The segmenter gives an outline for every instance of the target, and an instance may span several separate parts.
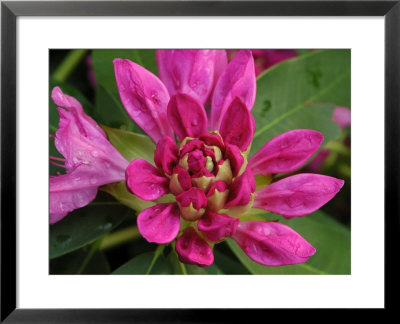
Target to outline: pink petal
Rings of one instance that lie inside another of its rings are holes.
[[[131,118],[156,142],[164,136],[168,136],[173,137],[173,132],[167,120],[167,106],[169,99],[169,94],[163,83],[153,74],[141,66],[127,59],[117,59],[113,60],[116,80],[121,100],[126,110]]]
[[[188,171],[194,174],[199,172],[205,167],[206,163],[206,159],[203,153],[203,151],[197,149],[193,151],[188,153],[188,160],[187,158],[188,166]]]
[[[297,233],[289,227],[283,224],[275,222],[249,221],[240,223],[235,234],[233,235],[233,239],[237,242],[242,249],[253,261],[266,266],[279,266],[297,264],[306,262],[316,251],[308,242]]]
[[[199,209],[204,208],[207,206],[207,199],[205,194],[204,191],[198,188],[194,187],[193,187],[188,190],[182,193],[177,196],[176,197],[177,202],[179,202],[182,207],[187,207],[192,203],[194,208],[197,210],[201,210]]]
[[[235,98],[227,110],[225,115],[223,119],[219,130],[225,144],[232,144],[237,146],[243,152],[245,151],[252,141],[255,129],[255,124],[254,119],[250,112],[239,98]]]
[[[269,141],[249,160],[249,164],[251,167],[254,175],[264,174],[262,175],[292,172],[301,166],[317,151],[324,139],[323,134],[314,130],[300,129],[296,129],[280,134]]]
[[[74,210],[85,206],[95,199],[97,192],[97,186],[91,183],[91,178],[87,176],[83,170],[77,169],[69,173],[53,177],[50,177],[50,220],[50,224],[56,223],[66,216],[70,212]]]
[[[65,166],[67,170],[71,170],[80,165],[90,165],[100,170],[102,168],[101,174],[105,175],[109,173],[118,173],[116,182],[120,179],[128,163],[107,139],[105,133],[93,119],[85,114],[79,102],[74,98],[63,93],[59,87],[55,87],[52,92],[52,98],[59,107],[58,110],[60,117],[59,126],[56,132],[55,145],[57,149],[64,157],[66,161]]]
[[[233,100],[237,97],[243,102],[247,109],[251,110],[254,104],[256,93],[256,83],[254,63],[253,57],[250,50],[240,50],[226,68],[219,78],[214,90],[212,101],[211,118],[211,130],[218,130],[222,120]]]
[[[165,244],[174,240],[179,232],[180,224],[180,215],[178,206],[174,203],[169,203],[167,204],[158,204],[142,211],[137,218],[137,225],[140,233],[148,242],[160,244]]]
[[[347,127],[351,126],[351,112],[349,108],[343,107],[337,107],[334,109],[333,116],[333,120],[338,124],[341,129],[347,128]]]
[[[156,50],[156,57],[160,79],[164,82],[171,96],[180,93],[186,94],[196,99],[201,103],[205,103],[211,92],[214,82],[215,69],[217,50]],[[220,54],[217,59],[220,60]]]
[[[64,94],[59,87],[55,87],[52,92],[52,97],[55,103],[59,106],[58,111],[60,115],[59,127],[55,137],[55,146],[64,157],[67,174],[50,178],[50,222],[53,223],[59,220],[72,210],[85,206],[95,198],[99,186],[111,183],[123,181],[125,177],[125,170],[129,162],[115,149],[107,139],[104,132],[93,119],[85,114],[79,102],[74,98]]]
[[[271,212],[283,215],[286,218],[291,218],[297,216],[304,216],[317,210],[329,201],[337,194],[344,184],[343,180],[338,179],[324,175],[304,173],[288,177],[271,184],[257,192],[255,198],[254,207],[267,210]]]
[[[213,263],[214,259],[213,253],[211,248],[206,241],[203,240],[192,227],[188,227],[190,228],[185,229],[183,233],[177,240],[175,248],[178,255],[180,261],[187,264],[195,264],[203,267],[211,265]]]
[[[198,137],[207,132],[207,118],[206,113],[202,104],[191,96],[184,94],[178,94],[172,97],[168,105],[168,119],[178,137],[182,141],[186,137]]]
[[[204,142],[198,139],[194,139],[186,142],[186,143],[181,150],[180,155],[181,157],[185,155],[186,153],[199,149],[203,148],[204,144]]]
[[[225,69],[228,63],[228,58],[227,51],[225,50],[215,50],[215,58],[214,77],[212,89],[212,90],[206,103],[204,104],[211,104],[214,91],[216,85],[219,79],[219,78]]]
[[[219,192],[223,192],[227,190],[228,188],[225,182],[221,180],[216,180],[211,186],[207,194],[207,197],[211,197],[215,192],[216,190]]]
[[[136,159],[131,162],[126,170],[126,183],[128,190],[143,200],[150,201],[157,199],[166,194],[169,193],[169,179],[165,176],[161,170],[156,168],[146,161],[141,159]]]
[[[216,146],[221,149],[222,153],[224,151],[225,147],[225,146],[220,135],[211,133],[207,133],[201,136],[200,135],[200,140],[204,142],[206,145],[211,146]]]
[[[157,142],[156,148],[154,156],[154,161],[157,166],[163,170],[167,174],[171,175],[174,168],[178,161],[178,148],[174,140],[170,136],[165,136]]]
[[[209,241],[216,242],[220,240],[225,237],[229,237],[234,234],[238,225],[240,221],[238,218],[234,218],[229,216],[225,214],[219,214],[209,211],[205,216],[198,221],[197,225],[199,230],[203,232],[203,233]]]
[[[244,162],[244,158],[241,154],[239,148],[235,145],[228,144],[226,148],[225,158],[229,159],[232,170],[232,174],[234,178],[237,176]]]
[[[174,168],[173,172],[173,176],[171,178],[170,184],[170,188],[171,192],[175,195],[178,195],[184,191],[189,190],[192,186],[191,182],[191,178],[189,174],[185,169],[178,165]]]
[[[249,167],[247,167],[244,173],[240,176],[235,179],[229,189],[229,194],[228,201],[226,204],[227,207],[236,206],[244,206],[249,203],[251,198],[251,194],[255,192],[256,188],[256,182],[254,177]]]

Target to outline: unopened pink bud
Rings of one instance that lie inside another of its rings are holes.
[[[198,188],[193,187],[175,197],[181,210],[181,214],[183,218],[189,221],[193,221],[199,219],[203,215],[205,211],[205,207],[207,206],[207,199],[204,191]]]
[[[190,189],[192,187],[190,175],[189,174],[185,169],[178,165],[174,169],[171,178],[169,186],[170,190],[174,195],[178,195],[183,192]]]
[[[208,209],[216,212],[223,208],[225,204],[228,197],[229,192],[226,183],[220,180],[219,180],[215,182],[214,182],[207,193]]]

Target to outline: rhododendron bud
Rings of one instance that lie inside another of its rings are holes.
[[[238,225],[240,221],[238,218],[234,218],[229,216],[225,214],[220,214],[209,211],[204,215],[206,216],[199,220],[197,224],[198,228],[206,237],[206,238],[212,242],[216,242],[220,240],[225,237],[229,237],[234,234]]]
[[[199,172],[204,168],[206,167],[206,162],[207,162],[206,158],[201,150],[195,150],[187,154],[188,158],[187,161],[189,173],[194,174],[195,174]]]
[[[202,169],[202,170],[192,176],[192,185],[203,190],[203,192],[207,192],[209,189],[211,185],[215,180],[215,176],[209,171],[205,168]]]
[[[218,131],[214,131],[200,136],[200,140],[204,142],[206,145],[214,147],[218,147],[222,152],[223,154],[225,147],[222,138]]]
[[[205,207],[207,206],[207,199],[204,191],[196,187],[192,187],[192,188],[176,196],[176,199],[180,208],[182,217],[189,221],[193,221],[199,219],[203,215],[205,211]]]
[[[207,194],[208,208],[209,210],[214,211],[218,211],[224,207],[229,193],[228,187],[224,181],[219,180],[215,182],[214,182],[209,190]]]
[[[226,157],[229,159],[233,177],[236,177],[242,175],[245,170],[247,166],[247,160],[237,146],[235,145],[228,144],[226,150]]]
[[[253,206],[254,198],[254,193],[256,189],[256,183],[253,175],[249,166],[242,175],[236,178],[230,187],[229,195],[227,201],[225,208],[227,208],[229,214],[233,216],[238,216],[246,213]]]
[[[201,238],[197,233],[193,227],[187,227],[183,232],[183,233],[177,240],[175,248],[178,255],[180,261],[184,263],[191,264],[196,264],[200,266],[208,266],[212,264],[214,260],[212,250],[208,243]]]
[[[171,177],[169,186],[171,191],[174,195],[178,195],[184,191],[189,190],[192,186],[191,182],[191,178],[189,174],[185,169],[178,165],[174,169],[173,173]]]
[[[218,163],[217,167],[216,180],[220,180],[223,181],[229,185],[231,184],[233,176],[232,174],[232,170],[230,165],[230,161],[228,159],[226,160],[220,160]]]
[[[228,201],[226,205],[227,207],[234,206],[244,206],[248,204],[251,199],[251,195],[255,192],[256,188],[256,183],[253,175],[250,168],[247,168],[245,172],[240,176],[236,178],[230,187]]]
[[[169,175],[172,175],[173,168],[176,164],[178,160],[178,149],[174,141],[170,136],[166,136],[157,142],[156,149],[154,156],[154,161],[156,165]]]

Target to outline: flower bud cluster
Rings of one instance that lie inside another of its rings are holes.
[[[241,192],[242,187],[248,186],[250,169],[245,174],[247,163],[246,155],[241,152],[236,145],[225,145],[218,132],[212,132],[197,138],[186,137],[181,143],[179,147],[170,147],[169,152],[175,155],[176,165],[172,168],[169,189],[175,196],[183,218],[188,221],[197,221],[202,219],[200,227],[204,229],[205,219],[217,218],[212,216],[222,210],[229,214],[239,205],[242,213],[251,207],[255,189],[255,184],[250,188],[246,188],[245,192]],[[253,183],[255,178],[251,176]],[[210,237],[215,239],[215,235]]]

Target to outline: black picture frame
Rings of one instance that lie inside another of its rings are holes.
[[[394,238],[398,238],[400,225],[399,164],[400,147],[399,142],[400,112],[400,0],[393,1],[127,1],[75,1],[71,2],[49,1],[2,1],[1,6],[1,322],[10,323],[87,323],[174,322],[178,323],[197,322],[230,322],[237,318],[239,310],[220,309],[212,311],[197,310],[112,309],[16,309],[16,302],[16,148],[16,20],[20,16],[384,16],[385,22],[385,310],[394,309],[396,302],[394,291],[399,281],[394,267],[390,265],[394,256],[398,259],[398,241],[391,242]],[[258,313],[266,310],[246,310],[253,316],[265,316]]]

